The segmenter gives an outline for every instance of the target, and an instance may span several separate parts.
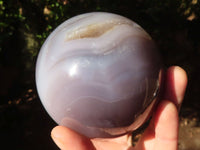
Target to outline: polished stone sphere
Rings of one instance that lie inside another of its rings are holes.
[[[137,129],[148,119],[156,102],[160,85],[159,78],[161,67],[161,60],[154,42],[150,36],[136,23],[124,17],[115,14],[98,12],[88,13],[76,16],[66,21],[56,28],[45,41],[39,53],[36,66],[36,83],[39,96],[45,108],[49,114],[59,125],[63,125],[91,138],[98,137],[113,137],[122,135]]]

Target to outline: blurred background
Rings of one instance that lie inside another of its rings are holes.
[[[20,150],[58,150],[50,137],[50,131],[56,124],[48,115],[44,109],[38,97],[35,85],[35,66],[37,55],[41,46],[48,35],[61,23],[69,18],[82,13],[97,11],[111,12],[125,16],[133,20],[142,26],[152,37],[158,46],[163,59],[164,64],[166,68],[172,65],[178,65],[185,69],[189,78],[188,85],[183,105],[180,114],[180,133],[179,150],[195,150],[200,149],[200,90],[199,86],[200,80],[200,0],[167,0],[163,1],[157,0],[68,0],[0,0],[0,142],[2,150],[9,150],[13,149]]]

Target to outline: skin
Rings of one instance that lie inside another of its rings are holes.
[[[185,90],[187,85],[187,76],[185,71],[181,68],[177,66],[173,66],[167,69],[166,75],[165,79],[166,78],[164,90],[164,94],[161,101],[158,106],[149,125],[145,131],[135,147],[131,146],[131,134],[123,135],[125,136],[115,138],[107,139],[100,138],[90,139],[73,131],[68,128],[61,126],[57,126],[52,130],[51,135],[52,138],[59,148],[63,150],[123,150],[178,150],[178,135],[179,121],[178,112],[180,109],[182,101],[184,97]]]

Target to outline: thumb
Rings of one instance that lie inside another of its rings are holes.
[[[63,126],[57,126],[54,128],[53,129],[51,133],[51,136],[54,141],[59,148],[63,150],[95,150],[95,149],[92,143],[89,138],[85,137],[86,136],[81,135],[74,131],[70,129]]]

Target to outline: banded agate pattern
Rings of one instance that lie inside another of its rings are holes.
[[[99,12],[83,14],[72,18],[64,22],[54,30],[46,40],[41,49],[38,58],[36,68],[36,82],[39,96],[45,108],[49,114],[58,124],[63,125],[89,137],[112,137],[122,135],[136,129],[144,123],[148,118],[155,104],[157,95],[159,88],[159,75],[161,67],[161,61],[154,42],[148,34],[136,23],[124,17],[115,14]]]

